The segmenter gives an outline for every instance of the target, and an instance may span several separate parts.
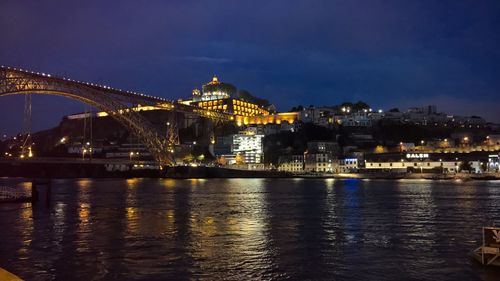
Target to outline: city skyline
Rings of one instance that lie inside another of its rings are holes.
[[[443,111],[463,115],[478,115],[494,122],[500,122],[500,114],[496,108],[500,86],[498,81],[500,56],[497,16],[500,6],[495,0],[472,4],[465,1],[427,4],[396,1],[383,3],[377,1],[362,5],[355,1],[277,2],[252,5],[222,1],[213,3],[154,2],[141,5],[128,1],[119,6],[106,3],[51,4],[5,1],[0,12],[5,39],[0,48],[0,64],[49,72],[54,74],[172,99],[188,97],[193,88],[199,87],[214,75],[273,103],[283,112],[297,105],[331,105],[343,102],[363,100],[376,108],[408,107],[435,104]],[[84,105],[59,98],[37,96],[33,100],[34,130],[55,126],[63,115],[83,111]],[[1,128],[9,133],[18,132],[22,121],[23,98],[18,97],[4,97],[0,106]]]

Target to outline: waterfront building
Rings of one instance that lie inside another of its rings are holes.
[[[285,156],[280,156],[279,159],[278,170],[280,171],[294,173],[303,173],[304,171],[304,155],[287,155]]]
[[[455,173],[459,171],[459,168],[462,162],[458,157],[453,158],[449,155],[422,153],[413,153],[396,154],[374,155],[367,156],[363,166],[365,170],[375,172],[421,172],[432,172],[451,173]]]
[[[232,147],[231,149],[233,154],[240,154],[244,156],[244,163],[260,163],[263,159],[263,141],[264,135],[256,134],[234,134],[232,140]]]
[[[307,150],[304,154],[304,172],[334,172],[334,162],[333,160],[337,158],[340,152],[340,148],[337,142],[325,141],[311,141],[307,143]]]
[[[486,166],[487,166],[486,168],[488,172],[500,172],[500,154],[491,154],[488,156],[488,160]]]
[[[356,158],[345,158],[343,159],[339,159],[336,161],[338,164],[335,171],[338,173],[353,173],[358,172],[359,168],[360,161]]]
[[[444,173],[453,173],[458,172],[459,168],[460,162],[456,161],[439,161],[427,160],[419,161],[413,160],[407,161],[403,159],[399,161],[385,161],[367,160],[365,163],[365,169],[370,171],[387,172],[408,172],[406,171],[415,172],[430,172],[438,170]]]
[[[263,142],[264,134],[256,134],[254,130],[247,130],[239,133],[223,137],[218,137],[214,147],[214,153],[219,157],[223,157],[228,164],[259,163],[263,162]]]
[[[331,153],[310,153],[306,152],[304,155],[304,171],[307,172],[319,172],[332,173],[333,171],[333,158]]]

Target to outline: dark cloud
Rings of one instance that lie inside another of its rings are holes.
[[[495,0],[475,1],[460,0],[431,1],[375,0],[369,1],[347,0],[203,1],[34,1],[2,0],[0,4],[0,29],[2,36],[0,47],[0,64],[18,66],[172,98],[187,96],[193,88],[210,79],[214,73],[222,79],[270,100],[284,111],[297,104],[332,104],[347,100],[365,100],[377,107],[418,105],[431,102],[453,113],[483,115],[493,121],[500,121],[500,113],[491,105],[497,105],[500,95],[500,2]],[[38,105],[58,104],[58,109],[41,113],[39,128],[55,125],[61,116],[79,109],[80,105],[55,98],[43,98]],[[0,128],[12,132],[17,126],[5,124],[8,117],[21,115],[22,99],[13,97],[0,99]]]

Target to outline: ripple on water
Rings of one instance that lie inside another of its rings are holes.
[[[23,205],[0,206],[0,239],[9,243],[0,243],[0,264],[28,280],[184,280],[262,280],[452,280],[457,279],[496,280],[500,271],[481,268],[466,256],[481,241],[480,226],[500,223],[500,182],[367,181],[259,179],[163,180],[132,179],[127,180],[61,180],[54,183],[51,207]]]

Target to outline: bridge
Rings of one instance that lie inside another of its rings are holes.
[[[119,122],[132,133],[137,136],[160,165],[173,165],[173,156],[171,148],[174,144],[172,140],[177,138],[163,136],[156,130],[150,122],[139,113],[130,109],[137,105],[148,105],[171,111],[192,113],[218,121],[229,121],[234,120],[233,115],[221,112],[178,103],[174,101],[141,93],[121,90],[109,86],[79,81],[62,77],[56,77],[49,74],[8,67],[0,66],[0,96],[34,94],[55,95],[79,101],[105,112]]]

